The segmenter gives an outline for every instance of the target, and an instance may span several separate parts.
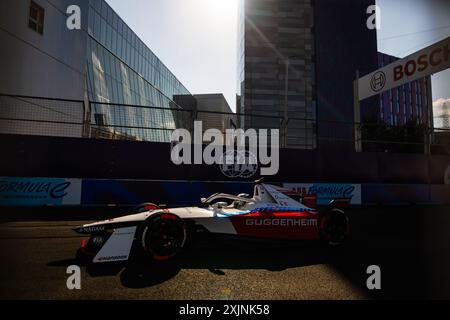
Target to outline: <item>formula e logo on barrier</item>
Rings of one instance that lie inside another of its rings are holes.
[[[56,178],[12,177],[0,177],[0,206],[11,206],[50,205],[79,205],[81,200],[81,179]]]
[[[380,71],[378,72],[376,72],[372,77],[370,84],[373,91],[378,92],[382,90],[385,87],[386,83],[386,75],[384,72]]]
[[[71,186],[71,182],[66,182],[55,184],[51,182],[40,182],[24,181],[18,182],[0,181],[0,193],[4,192],[8,192],[28,194],[37,194],[35,195],[43,194],[47,195],[54,199],[59,199],[65,197],[67,194],[66,190]]]

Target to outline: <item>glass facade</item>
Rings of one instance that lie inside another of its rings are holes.
[[[380,94],[380,108],[379,120],[390,125],[403,125],[413,120],[419,124],[425,124],[432,125],[429,116],[432,106],[432,102],[427,98],[427,90],[431,91],[429,76],[406,84],[402,86]],[[380,68],[390,64],[398,60],[399,58],[378,52],[378,59]],[[394,99],[389,98],[390,94]]]
[[[87,54],[88,93],[92,108],[91,113],[92,123],[103,129],[125,137],[140,140],[165,142],[169,141],[170,130],[181,126],[188,113],[175,110],[188,110],[192,108],[193,97],[190,93],[172,73],[123,21],[104,0],[90,0],[89,5],[88,41]],[[144,106],[155,107],[158,109],[148,108]]]
[[[314,19],[314,13],[311,0],[241,0],[239,13],[238,92],[240,105],[238,106],[241,113],[268,116],[264,117],[253,116],[240,119],[240,125],[246,128],[279,128],[280,119],[271,117],[285,118],[285,111],[290,119],[287,131],[287,146],[308,149],[313,149],[316,145],[316,139],[314,130],[316,117],[316,100],[314,92],[315,80],[315,72],[314,59],[315,50],[313,33]],[[288,89],[286,94],[286,79],[288,79]],[[289,60],[289,71],[285,69]]]

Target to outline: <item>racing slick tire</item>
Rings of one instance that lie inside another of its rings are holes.
[[[155,261],[164,261],[172,259],[180,253],[185,246],[187,235],[186,226],[183,220],[175,214],[163,212],[161,213],[157,213],[146,220],[141,227],[137,239],[146,256]]]
[[[346,214],[341,210],[336,208],[332,208],[324,213],[320,221],[320,234],[322,242],[328,245],[333,247],[342,245],[345,241],[348,236],[349,230],[349,220]]]
[[[156,210],[160,209],[160,207],[153,203],[147,202],[149,203],[143,203],[135,207],[134,208],[132,211],[134,213],[140,213],[148,211]]]

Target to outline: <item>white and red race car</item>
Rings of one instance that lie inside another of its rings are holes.
[[[83,241],[81,252],[91,258],[93,263],[115,262],[129,260],[133,249],[137,249],[153,260],[159,261],[173,258],[183,249],[186,243],[194,234],[203,233],[260,239],[319,240],[331,246],[341,245],[349,233],[349,219],[340,208],[349,203],[349,199],[334,199],[327,207],[320,211],[295,200],[288,196],[293,191],[256,181],[253,198],[246,194],[234,195],[220,193],[201,199],[203,207],[188,207],[164,209],[149,203],[139,206],[133,214],[118,218],[85,225],[74,229],[77,233],[90,235],[89,241]]]

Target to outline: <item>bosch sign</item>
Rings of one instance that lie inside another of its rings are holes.
[[[450,37],[445,39],[391,64],[364,76],[356,81],[358,88],[357,92],[359,100],[362,100],[391,89],[422,78],[426,77],[444,70],[450,68]]]
[[[423,54],[418,57],[417,60],[408,60],[404,65],[402,64],[394,67],[394,81],[398,81],[402,80],[405,76],[412,77],[417,72],[426,72],[426,70],[432,67],[437,67],[444,64],[449,61],[450,55],[450,49],[449,45],[445,45],[442,47],[436,48],[429,54]]]

